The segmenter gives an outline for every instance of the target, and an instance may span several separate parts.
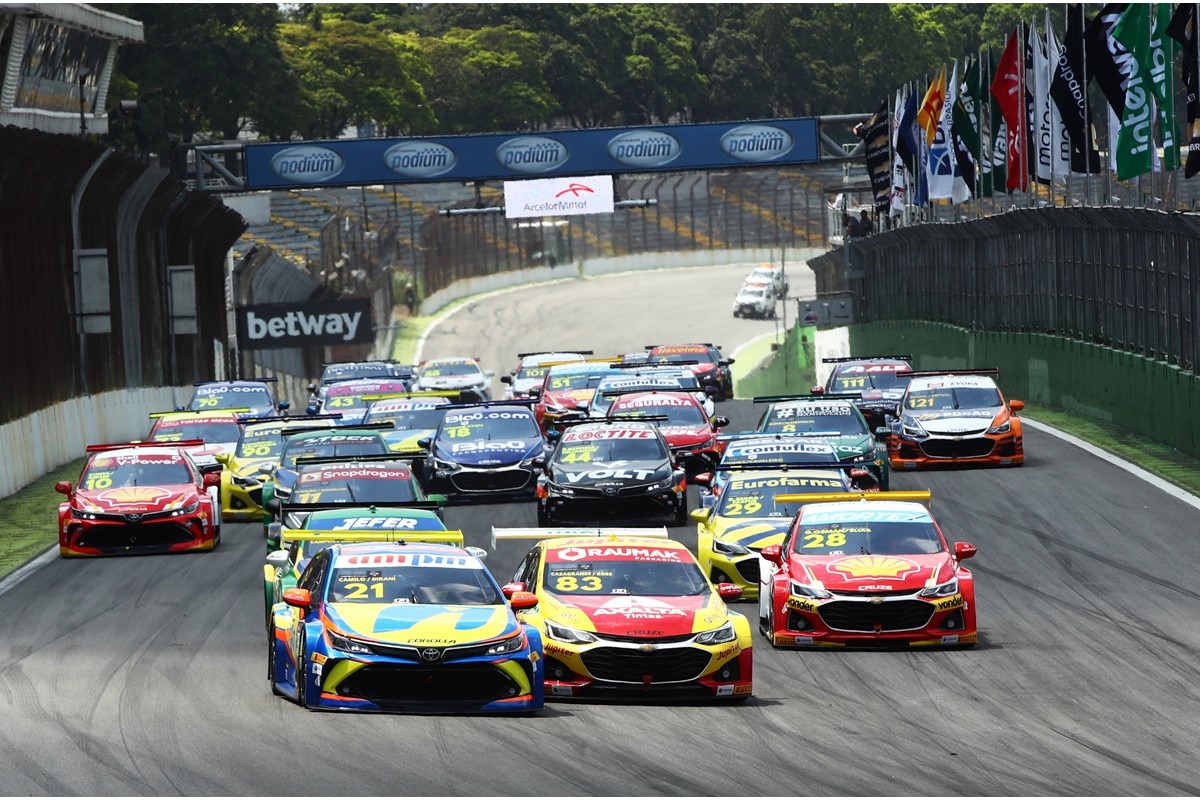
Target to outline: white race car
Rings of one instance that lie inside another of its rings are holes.
[[[427,360],[418,365],[417,377],[412,389],[419,392],[460,390],[464,394],[463,401],[491,401],[491,379],[496,375],[493,370],[482,370],[476,358],[453,357]]]

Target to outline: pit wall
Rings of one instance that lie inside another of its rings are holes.
[[[854,325],[849,328],[850,353],[908,353],[914,356],[914,368],[925,370],[998,367],[998,380],[1006,398],[1055,407],[1108,423],[1171,446],[1191,456],[1200,456],[1200,377],[1166,363],[1096,345],[1043,334],[1000,332],[975,332],[946,324],[911,321],[888,321]]]

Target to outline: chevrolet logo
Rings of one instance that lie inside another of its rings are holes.
[[[647,653],[653,652],[657,650],[657,646],[653,644],[643,644],[638,647],[639,651]]]
[[[883,603],[884,599],[881,597],[872,597],[869,602],[874,605],[878,605]]]

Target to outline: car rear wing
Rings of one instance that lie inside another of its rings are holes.
[[[804,394],[788,395],[756,396],[752,400],[754,404],[793,401],[803,400],[806,401],[820,401],[844,399],[849,400],[861,399],[861,393],[833,393],[829,394]]]
[[[299,435],[297,434],[319,431],[343,436],[347,431],[364,430],[393,430],[395,426],[392,420],[374,423],[363,423],[354,425],[337,427],[325,426],[303,426],[284,429],[281,433],[284,437]]]
[[[603,425],[607,424],[637,422],[657,422],[666,421],[670,418],[663,416],[628,417],[617,416],[613,417],[598,417],[594,418],[584,417],[561,420],[555,420],[552,424],[557,427],[568,427],[589,424]]]
[[[162,448],[169,447],[182,448],[203,446],[207,443],[199,439],[171,441],[146,441],[122,443],[94,444],[86,446],[85,452],[92,453],[121,449],[144,448]]]
[[[341,543],[392,542],[403,541],[409,543],[451,544],[462,546],[465,540],[462,530],[418,530],[401,528],[349,530],[317,530],[290,528],[281,528],[279,542],[281,548],[292,542],[336,542]]]
[[[594,355],[594,351],[590,350],[557,349],[559,350],[525,352],[517,354],[517,358],[520,359],[537,355],[556,354],[577,354],[583,356],[587,356]],[[539,364],[539,367],[545,365]],[[567,363],[575,363],[573,362],[564,362]]]
[[[654,370],[668,371],[674,368],[686,366],[696,365],[702,362],[695,360],[689,360],[673,362],[667,365],[660,364],[656,365],[643,360],[628,362],[626,361],[616,364],[616,368],[620,369],[637,370],[645,370],[649,371]]]
[[[822,363],[844,363],[858,361],[881,360],[900,360],[908,362],[912,361],[912,354],[891,354],[889,355],[849,356],[848,357],[822,358]]]
[[[516,398],[512,399],[449,404],[438,408],[448,410],[452,410],[472,408],[483,408],[503,406],[520,406],[531,407],[538,404],[537,399],[525,398]]]
[[[897,376],[918,377],[944,376],[961,375],[999,375],[999,368],[983,368],[981,369],[943,370],[937,371],[899,371],[895,373]]]
[[[213,380],[193,381],[192,386],[199,386],[236,383],[241,382],[278,382],[278,377],[250,377],[246,378],[239,378],[223,380]]]
[[[491,540],[493,551],[500,540],[534,540],[538,541],[555,538],[585,537],[590,536],[614,539],[629,537],[654,538],[669,538],[669,532],[665,527],[651,528],[621,528],[617,527],[597,528],[540,528],[524,527],[504,528],[492,526]]]
[[[778,495],[774,498],[776,502],[791,502],[810,503],[833,502],[868,501],[908,501],[931,502],[931,492],[927,490],[911,490],[907,491],[889,491],[799,494]]]
[[[201,409],[193,409],[181,408],[170,411],[152,412],[147,415],[151,419],[157,419],[174,414],[186,413],[199,414],[222,414],[226,413],[239,414],[247,414],[252,411],[247,407],[239,407],[235,408]]]
[[[334,420],[341,419],[343,415],[340,413],[332,413],[330,414],[319,414],[296,416],[282,415],[278,415],[266,417],[255,417],[245,416],[239,417],[239,422],[247,426],[265,423],[297,423],[306,424],[314,420]]]
[[[320,456],[300,457],[295,460],[296,467],[318,464],[345,463],[374,462],[412,462],[415,458],[397,453],[387,453],[385,454],[363,454],[335,456]]]
[[[439,503],[432,501],[408,501],[410,502],[381,504],[376,503],[334,502],[301,504],[284,502],[280,504],[281,512],[304,513],[326,510],[337,510],[374,508],[381,513],[395,513],[407,510],[416,510],[437,511],[442,507]]]
[[[743,440],[762,439],[782,442],[791,441],[797,437],[807,438],[838,437],[843,435],[838,431],[832,430],[830,431],[817,431],[798,433],[774,433],[762,431],[758,432],[747,432],[723,434],[718,434],[716,438],[718,443],[727,444]]]
[[[360,395],[360,399],[369,402],[397,399],[409,399],[418,400],[432,398],[442,398],[461,401],[463,390],[440,390],[433,391],[390,392]]]
[[[710,342],[705,342],[703,343],[687,343],[676,345],[665,345],[669,347],[678,347],[697,346],[714,347],[718,350],[723,349],[719,346],[715,346]],[[649,351],[664,345],[655,344],[654,344],[644,346],[644,350]]]
[[[762,471],[767,470],[780,471],[805,470],[821,470],[846,472],[862,468],[861,464],[836,461],[807,461],[799,462],[771,461],[757,461],[749,463],[717,465],[713,471],[729,472],[736,471]]]

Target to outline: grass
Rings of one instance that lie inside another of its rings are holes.
[[[57,543],[57,510],[59,502],[66,498],[54,491],[55,482],[62,480],[77,481],[85,460],[81,458],[43,476],[24,488],[0,501],[0,529],[3,533],[4,546],[0,553],[0,576],[6,575]]]

